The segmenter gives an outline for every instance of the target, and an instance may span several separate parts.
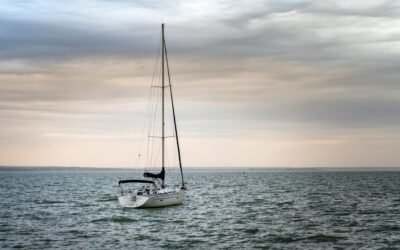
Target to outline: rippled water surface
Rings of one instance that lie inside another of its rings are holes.
[[[116,249],[201,248],[250,249],[254,248],[275,249],[388,249],[400,249],[400,172],[318,172],[314,171],[208,172],[186,172],[189,188],[185,205],[152,209],[124,209],[119,206],[117,199],[118,192],[117,185],[118,178],[130,174],[125,172],[43,171],[0,171],[0,249],[15,248],[44,249],[49,248]]]

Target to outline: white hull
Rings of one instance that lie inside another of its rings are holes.
[[[135,193],[131,193],[125,194],[119,197],[118,198],[121,206],[127,208],[148,208],[161,207],[175,205],[182,204],[184,200],[184,191],[180,188],[175,189],[162,189],[155,193],[149,194],[137,195],[135,191]]]

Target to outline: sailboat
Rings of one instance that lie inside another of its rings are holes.
[[[135,208],[142,208],[161,207],[181,204],[184,201],[186,188],[184,180],[178,134],[173,98],[171,81],[169,69],[167,52],[164,33],[164,28],[165,24],[161,24],[161,86],[150,86],[161,89],[161,121],[158,123],[161,128],[161,136],[155,136],[147,135],[149,137],[161,139],[161,167],[161,171],[157,173],[147,172],[143,174],[144,179],[127,179],[119,180],[118,184],[120,191],[119,202],[122,207]],[[167,185],[166,180],[166,176],[167,174],[165,166],[166,162],[166,145],[165,140],[167,137],[165,133],[165,111],[166,107],[165,100],[168,96],[171,104],[169,108],[172,112],[173,124],[172,129],[174,134],[175,142],[179,163],[180,180],[175,185],[171,186]],[[141,185],[141,187],[133,190],[123,188],[127,183]],[[167,71],[168,82],[166,85],[165,72],[165,67]],[[169,95],[165,92],[169,90]],[[157,122],[157,119],[152,120]]]

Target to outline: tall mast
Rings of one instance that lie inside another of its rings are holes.
[[[170,94],[172,109],[174,125],[176,142],[177,146],[178,157],[179,161],[180,172],[181,174],[182,188],[185,188],[183,173],[182,166],[181,155],[179,141],[177,126],[176,121],[175,111],[173,98],[171,80],[167,52],[166,45],[164,37],[163,36],[163,41],[165,53],[167,67],[168,79]]]
[[[164,75],[164,53],[165,49],[164,36],[164,22],[162,25],[162,89],[161,87],[162,91],[162,170],[164,170],[165,164],[165,130],[164,111],[164,94],[165,90]],[[164,179],[162,182],[162,186],[164,186]]]

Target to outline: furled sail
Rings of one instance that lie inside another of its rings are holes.
[[[147,172],[145,172],[143,176],[145,177],[152,178],[157,178],[163,180],[164,180],[165,176],[165,171],[164,167],[163,167],[160,173],[156,174]]]

